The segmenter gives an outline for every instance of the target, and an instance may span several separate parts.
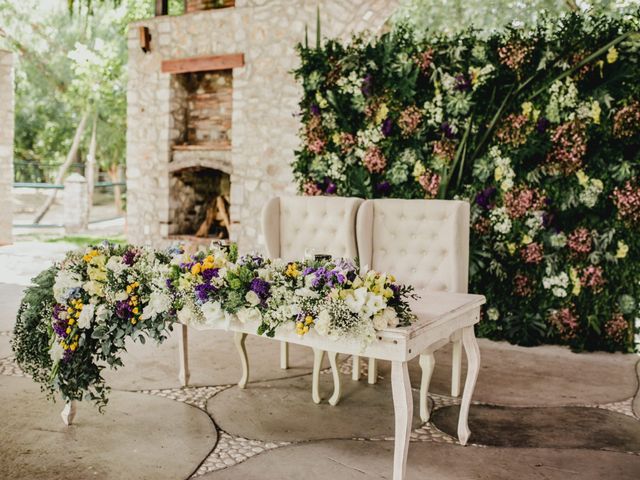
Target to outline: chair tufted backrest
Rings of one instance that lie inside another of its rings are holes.
[[[358,198],[319,196],[296,196],[294,197],[275,197],[268,201],[263,210],[262,224],[268,255],[272,258],[281,258],[285,260],[302,259],[306,249],[312,249],[317,253],[329,254],[338,257],[357,258],[357,249],[355,229],[356,215],[359,206],[363,200]]]
[[[361,265],[380,271],[394,274],[400,282],[413,285],[416,290],[440,291],[466,293],[468,288],[469,242],[469,231],[470,211],[469,204],[463,201],[382,199],[365,201],[359,208],[357,219],[357,240]]]

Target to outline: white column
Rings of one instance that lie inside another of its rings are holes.
[[[66,233],[76,233],[86,230],[88,226],[88,218],[89,212],[87,183],[86,179],[81,175],[77,173],[71,173],[64,182],[64,193],[63,197],[64,213],[64,225]]]
[[[13,160],[14,125],[14,89],[13,56],[11,52],[0,50],[0,204],[2,208],[0,212],[0,245],[12,243],[12,227],[13,213],[12,188],[14,179]]]

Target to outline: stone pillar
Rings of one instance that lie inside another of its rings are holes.
[[[0,207],[0,245],[12,243],[12,218],[13,214],[12,187],[14,178],[13,163],[14,119],[14,89],[13,56],[11,52],[0,50]]]
[[[86,178],[76,172],[67,177],[64,183],[64,193],[63,197],[64,213],[64,225],[66,233],[76,233],[86,230],[88,226],[88,219],[89,209],[87,183]]]

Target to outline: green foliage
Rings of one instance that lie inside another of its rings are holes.
[[[403,24],[375,39],[356,37],[348,44],[328,39],[320,49],[297,46],[302,61],[295,74],[304,91],[301,101],[302,143],[292,167],[302,193],[383,198],[462,198],[472,202],[471,288],[488,296],[488,312],[479,328],[481,335],[529,345],[545,342],[566,343],[577,349],[633,350],[634,324],[640,287],[633,277],[640,268],[640,247],[633,207],[640,208],[640,138],[639,35],[640,16],[636,12],[623,18],[573,14],[554,19],[543,18],[529,30],[512,26],[486,35],[469,29],[448,35],[428,34],[416,37],[412,29]],[[634,308],[619,309],[620,298],[634,298]]]

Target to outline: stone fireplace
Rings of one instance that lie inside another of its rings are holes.
[[[127,237],[132,243],[162,245],[180,240],[200,242],[227,234],[244,251],[262,248],[260,220],[262,206],[269,197],[296,192],[290,166],[299,143],[297,134],[300,126],[296,115],[300,92],[290,72],[297,64],[295,45],[304,40],[306,26],[310,42],[315,38],[316,10],[319,2],[324,36],[346,38],[362,30],[380,28],[398,4],[399,0],[239,0],[187,0],[187,14],[179,16],[161,16],[131,24],[128,37],[129,59],[127,155]],[[224,226],[219,209],[213,214],[211,205],[226,205],[230,229]],[[216,217],[209,228],[203,224],[208,215]],[[141,38],[150,38],[148,48],[142,49]],[[204,240],[195,235],[200,230]]]

